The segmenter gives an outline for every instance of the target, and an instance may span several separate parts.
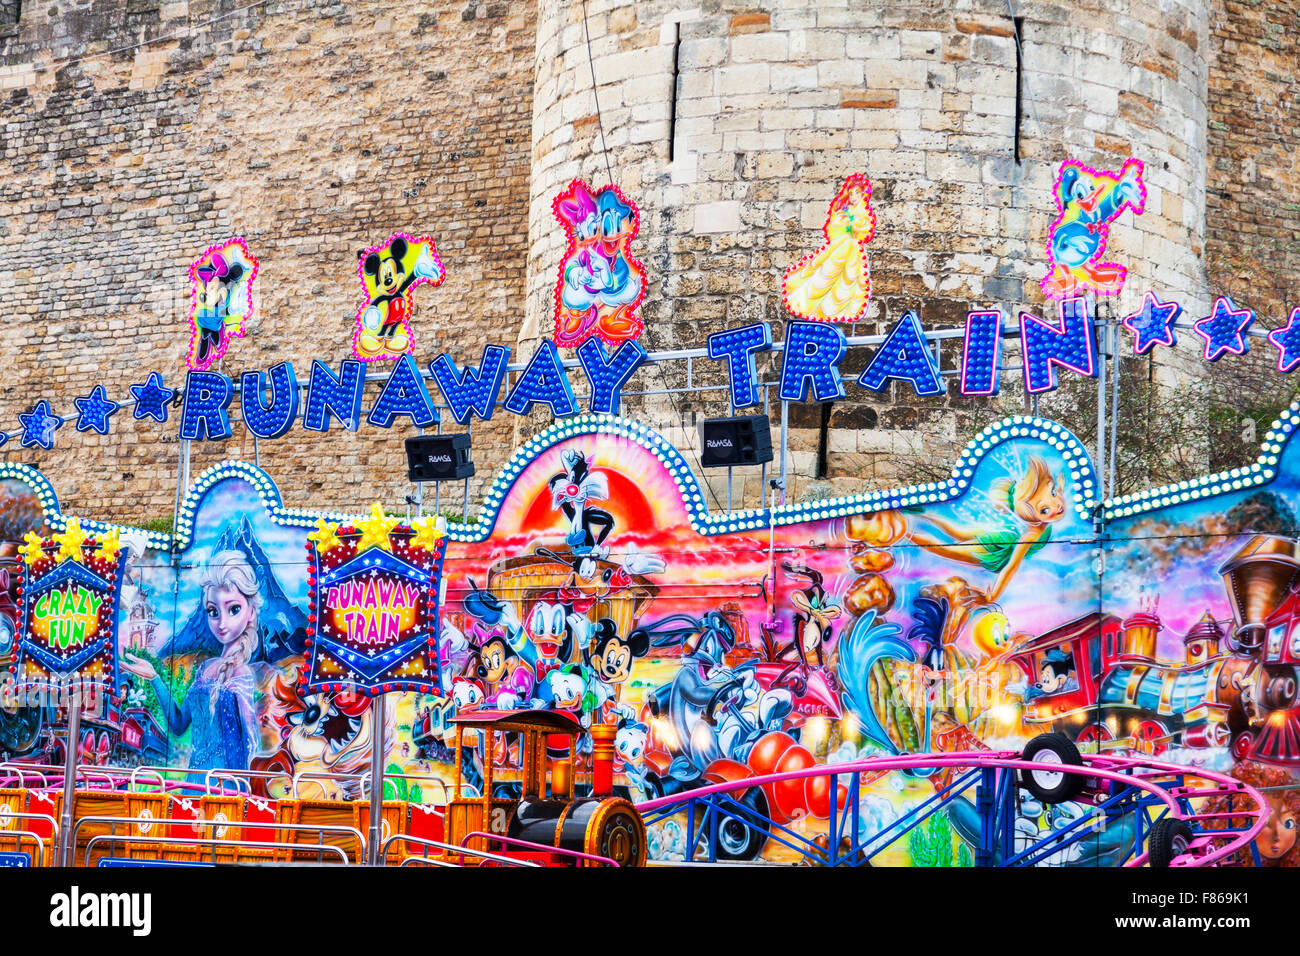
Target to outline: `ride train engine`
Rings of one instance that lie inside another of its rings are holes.
[[[539,856],[554,864],[600,865],[598,858],[625,866],[645,866],[647,851],[645,824],[630,801],[613,795],[614,729],[611,725],[592,726],[592,780],[586,796],[576,796],[574,765],[574,740],[585,732],[580,723],[567,712],[539,710],[477,710],[454,717],[456,784],[446,815],[450,844],[529,858]],[[497,735],[518,738],[522,769],[522,798],[493,796],[494,754],[510,753],[508,739],[497,740]],[[479,743],[481,734],[484,777],[481,796],[461,796],[462,751]],[[524,843],[567,851],[563,854],[531,853]]]

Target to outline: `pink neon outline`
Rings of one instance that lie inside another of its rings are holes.
[[[1280,333],[1288,331],[1294,327],[1300,320],[1300,307],[1295,307],[1290,312],[1287,325],[1270,331],[1267,337],[1270,342],[1279,351],[1278,364],[1278,371],[1283,374],[1288,374],[1300,365],[1300,354],[1288,366],[1284,367],[1283,362],[1285,355],[1285,348],[1273,337]]]
[[[245,337],[246,325],[255,314],[255,304],[253,294],[253,284],[259,272],[259,260],[250,253],[245,239],[240,236],[232,236],[211,245],[201,255],[191,262],[188,272],[191,289],[189,314],[190,340],[186,362],[188,369],[206,371],[223,359],[229,347],[231,339]],[[223,251],[238,246],[244,259],[251,269],[246,288],[248,310],[241,320],[236,330],[222,335],[217,348],[205,364],[197,364],[194,358],[199,338],[197,322],[197,271],[198,267],[214,253]]]
[[[1165,331],[1168,335],[1168,339],[1161,338],[1155,339],[1148,343],[1146,349],[1141,350],[1137,348],[1140,332],[1129,322],[1143,311],[1141,307],[1136,311],[1123,317],[1122,322],[1125,329],[1131,332],[1134,336],[1133,346],[1135,354],[1144,355],[1153,350],[1156,345],[1164,345],[1171,348],[1175,345],[1172,324],[1166,325]],[[1160,300],[1152,291],[1147,291],[1143,297],[1143,304],[1150,300],[1154,308],[1162,308],[1172,305],[1176,305],[1178,310],[1174,315],[1175,323],[1183,310],[1181,304],[1171,300],[1167,302]]]
[[[1058,295],[1047,292],[1046,284],[1055,271],[1057,265],[1052,250],[1052,240],[1067,211],[1060,199],[1060,182],[1066,169],[1073,167],[1094,178],[1102,178],[1117,184],[1122,180],[1126,170],[1133,165],[1137,166],[1140,201],[1135,205],[1126,200],[1118,207],[1114,216],[1100,223],[1097,230],[1100,240],[1097,252],[1086,261],[1098,265],[1097,259],[1104,254],[1108,243],[1109,226],[1128,206],[1137,215],[1144,213],[1147,191],[1143,177],[1144,165],[1142,160],[1130,157],[1122,165],[1118,173],[1111,171],[1098,171],[1078,160],[1070,159],[1063,161],[1058,169],[1052,188],[1053,197],[1058,209],[1058,215],[1049,227],[1046,248],[1049,267],[1046,275],[1039,282],[1047,299],[1065,299],[1077,297],[1073,295]],[[1119,286],[1112,292],[1102,290],[1085,283],[1079,283],[1085,288],[1090,288],[1099,295],[1115,295],[1121,292],[1127,277],[1127,268],[1119,263],[1104,263],[1117,267],[1120,271]]]
[[[857,241],[861,255],[866,292],[861,309],[853,316],[836,319],[809,316],[791,308],[789,300],[788,283],[790,277],[820,253],[824,245],[820,245],[786,270],[782,279],[782,299],[787,312],[804,320],[831,324],[856,322],[864,315],[870,303],[872,288],[869,259],[865,245],[874,237],[877,226],[877,217],[870,204],[872,188],[869,178],[863,173],[854,173],[849,175],[828,206],[827,218],[822,230],[825,243],[830,243],[829,227],[838,203],[844,198],[851,187],[861,188],[864,193],[864,199],[871,224],[870,232],[866,239]]]
[[[1207,316],[1203,317],[1193,324],[1193,330],[1205,340],[1203,355],[1205,361],[1216,362],[1225,354],[1243,355],[1249,348],[1244,331],[1255,321],[1256,315],[1250,308],[1238,309],[1229,296],[1224,295],[1216,298],[1214,305]],[[1227,345],[1218,351],[1214,357],[1210,356],[1209,351],[1211,343],[1210,336],[1200,328],[1201,324],[1214,318],[1219,309],[1220,303],[1225,305],[1230,316],[1248,312],[1250,316],[1247,322],[1236,330],[1235,335],[1242,345],[1240,350]]]
[[[555,196],[552,202],[553,217],[560,223],[566,234],[567,244],[557,269],[557,279],[553,295],[553,340],[557,348],[576,348],[595,334],[612,349],[616,349],[625,341],[636,341],[644,328],[644,321],[638,310],[646,297],[648,277],[643,261],[631,257],[630,249],[623,251],[629,266],[641,279],[640,293],[628,309],[628,315],[633,324],[632,330],[627,336],[617,337],[605,334],[599,322],[575,339],[569,339],[561,335],[560,314],[566,264],[577,248],[576,235],[571,224],[559,214],[559,205],[563,200],[572,198],[580,186],[593,200],[611,190],[632,212],[632,231],[627,240],[628,246],[639,234],[641,218],[638,205],[627,197],[617,185],[610,184],[593,191],[584,179],[574,178],[565,189]]]
[[[1088,313],[1085,298],[1080,296],[1073,296],[1058,300],[1059,327],[1026,311],[1021,310],[1019,321],[1023,351],[1027,348],[1026,319],[1029,319],[1041,326],[1063,337],[1067,332],[1065,309],[1066,303],[1077,299],[1085,302],[1084,313],[1085,320],[1092,319]],[[1095,373],[1094,358],[1096,351],[1095,324],[1091,321],[1085,321],[1086,336],[1091,346],[1087,353],[1088,365],[1086,369],[1075,366],[1052,355],[1047,358],[1049,373],[1052,366],[1067,369],[1091,378]],[[1054,390],[1059,385],[1055,383],[1056,376],[1052,373],[1053,384],[1037,390],[1030,387],[1030,369],[1027,357],[1022,363],[1026,391],[1035,394]]]
[[[1000,354],[1003,329],[1005,317],[1001,309],[988,309],[984,310],[972,310],[968,312],[963,346],[962,373],[960,390],[961,394],[986,396],[994,394],[998,384],[1001,363],[999,359],[991,370],[992,377],[987,390],[968,388],[967,374],[969,365],[968,360],[973,316],[982,315],[996,315],[995,338],[996,348]]]
[[[440,286],[445,279],[446,271],[438,253],[434,238],[428,235],[416,237],[404,232],[397,232],[390,235],[383,244],[369,247],[358,256],[357,273],[364,292],[364,299],[357,309],[352,340],[353,358],[363,362],[372,362],[399,358],[404,354],[414,354],[414,334],[409,320],[415,313],[414,299],[410,300],[406,318],[402,320],[401,325],[407,335],[407,346],[405,350],[396,353],[385,351],[369,356],[359,353],[359,344],[363,328],[362,319],[364,312],[371,304],[372,298],[366,283],[364,268],[365,258],[372,253],[381,253],[389,249],[396,238],[403,238],[411,245],[426,244],[440,274],[434,279],[419,277],[407,287],[404,297],[416,288],[423,285]]]

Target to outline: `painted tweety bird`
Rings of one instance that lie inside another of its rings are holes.
[[[813,321],[852,322],[864,315],[871,290],[869,264],[865,246],[875,235],[876,218],[870,204],[871,186],[865,174],[855,173],[850,175],[831,203],[823,230],[826,242],[814,252],[789,269],[783,277],[784,300],[790,312],[801,318]]]

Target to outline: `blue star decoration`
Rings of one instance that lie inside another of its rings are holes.
[[[1122,321],[1125,328],[1134,333],[1134,352],[1139,355],[1145,354],[1153,349],[1156,344],[1172,347],[1176,344],[1175,326],[1184,311],[1179,303],[1161,301],[1151,292],[1146,292],[1139,310],[1124,317]]]
[[[21,443],[23,447],[39,447],[46,450],[53,449],[54,432],[63,425],[64,419],[51,413],[47,401],[41,400],[29,413],[18,416],[23,428]]]
[[[146,383],[131,385],[130,390],[135,397],[136,401],[133,411],[133,417],[138,420],[147,416],[165,424],[168,416],[168,406],[176,392],[163,386],[160,374],[152,371]]]
[[[1278,370],[1283,373],[1288,373],[1300,366],[1300,307],[1296,307],[1290,313],[1288,323],[1285,327],[1275,329],[1268,334],[1268,339],[1279,351]]]
[[[109,418],[120,408],[120,404],[106,398],[103,385],[97,385],[87,397],[73,399],[79,413],[76,428],[77,432],[95,431],[102,435],[107,435],[109,431]]]
[[[1226,352],[1239,355],[1244,354],[1249,347],[1244,334],[1255,319],[1255,311],[1248,309],[1238,309],[1228,296],[1220,296],[1215,301],[1211,314],[1194,323],[1194,329],[1205,341],[1204,359],[1214,363]]]

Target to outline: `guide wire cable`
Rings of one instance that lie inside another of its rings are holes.
[[[612,166],[606,141],[598,94],[598,87],[590,38],[588,21],[587,0],[582,0],[583,24],[586,50],[590,73],[602,154],[607,169],[607,183],[613,187]],[[694,442],[684,442],[696,464],[696,472],[718,511],[725,510],[717,494],[707,477]],[[663,386],[685,439],[687,432],[686,419],[677,402],[661,363],[656,363]],[[658,350],[648,323],[643,323],[643,332],[653,352]],[[789,442],[784,432],[781,437],[782,444]],[[730,474],[728,480],[730,488]]]

